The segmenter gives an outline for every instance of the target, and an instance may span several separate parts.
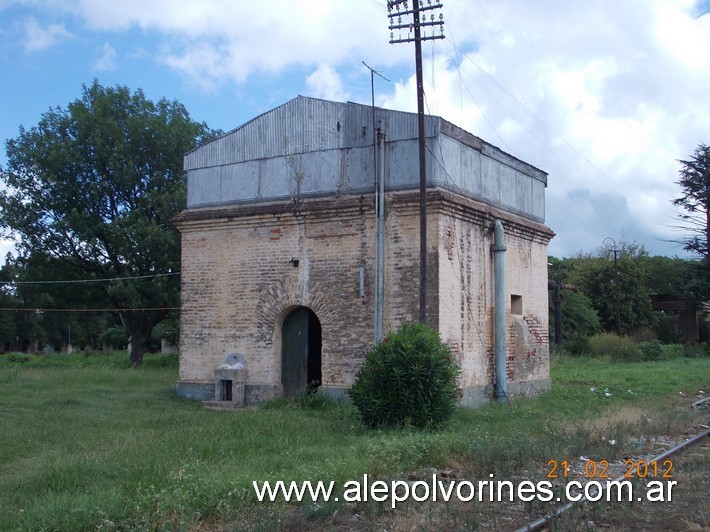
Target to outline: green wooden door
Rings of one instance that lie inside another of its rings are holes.
[[[315,314],[309,309],[305,307],[300,307],[287,316],[284,321],[282,333],[282,372],[281,376],[284,394],[285,398],[295,398],[307,390],[315,390],[321,383],[321,355],[322,335],[320,322]]]
[[[306,389],[308,373],[309,329],[309,309],[302,307],[292,312],[284,322],[282,336],[283,340],[282,355],[282,381],[284,397],[295,398]]]

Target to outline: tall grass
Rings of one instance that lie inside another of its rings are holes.
[[[229,411],[208,411],[199,403],[177,398],[174,393],[177,370],[175,357],[148,356],[142,368],[128,368],[124,355],[31,357],[23,362],[0,354],[0,530],[186,530],[197,522],[251,525],[254,515],[275,517],[287,507],[258,505],[252,486],[252,480],[334,480],[339,484],[367,473],[372,478],[402,477],[424,468],[453,466],[478,477],[514,475],[555,458],[595,452],[608,459],[611,452],[623,452],[621,445],[609,450],[606,440],[666,429],[668,424],[683,422],[671,405],[663,415],[659,410],[667,398],[692,393],[709,383],[710,359],[682,359],[645,363],[611,365],[595,359],[558,359],[553,362],[553,391],[540,397],[514,401],[511,406],[493,404],[479,410],[458,410],[454,420],[436,433],[411,429],[368,430],[362,427],[351,404],[318,398],[295,402],[278,401],[264,407]],[[656,424],[651,426],[643,415],[627,419],[617,413],[631,407],[639,411],[658,411]],[[307,513],[317,520],[323,509]]]

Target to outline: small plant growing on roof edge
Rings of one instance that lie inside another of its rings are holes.
[[[391,332],[367,354],[363,365],[356,375],[356,380],[347,393],[359,412],[363,424],[368,427],[409,425],[421,428],[439,426],[452,416],[458,404],[460,393],[456,382],[460,369],[447,347],[441,340],[437,332],[420,323],[404,325],[400,332]]]

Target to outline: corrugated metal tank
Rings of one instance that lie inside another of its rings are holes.
[[[325,196],[335,194],[360,194],[374,191],[372,108],[363,104],[334,102],[300,96],[259,116],[224,135],[186,154],[184,164],[188,174],[188,208],[291,199],[302,196]],[[438,117],[428,116],[424,119],[427,142],[427,186],[443,188],[517,213],[537,221],[544,221],[544,191],[547,177],[544,172],[513,157]],[[411,189],[419,187],[417,114],[375,108],[375,127],[386,135],[386,190]]]

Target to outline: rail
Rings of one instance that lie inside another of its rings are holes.
[[[548,514],[516,530],[516,532],[526,532],[538,530],[551,520],[574,507],[576,504],[580,504],[586,501],[586,497],[582,496],[578,501],[570,502]],[[675,453],[700,441],[704,438],[710,436],[710,429],[707,429],[665,452],[648,461],[651,462],[656,461],[661,462]],[[613,480],[617,482],[623,481],[624,477],[621,476]]]

